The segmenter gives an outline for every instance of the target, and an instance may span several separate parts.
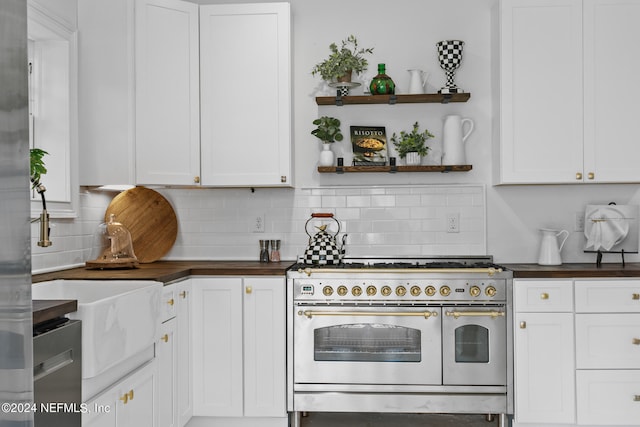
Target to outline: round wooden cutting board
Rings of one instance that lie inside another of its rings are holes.
[[[178,228],[176,215],[171,205],[162,195],[155,191],[144,187],[137,187],[125,191],[119,194],[112,200],[105,213],[105,223],[109,219],[111,214],[115,214],[115,221],[122,223],[131,234],[134,251],[139,263],[151,263],[163,257],[171,248],[175,242]]]

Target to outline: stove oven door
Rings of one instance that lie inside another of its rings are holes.
[[[506,315],[504,307],[443,307],[443,385],[506,385],[507,364]]]
[[[405,384],[440,385],[442,376],[441,363],[441,308],[389,307],[323,307],[298,306],[294,315],[294,382],[310,384]]]

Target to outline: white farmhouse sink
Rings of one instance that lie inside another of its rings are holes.
[[[51,299],[73,299],[78,301],[78,311],[68,314],[69,318],[82,320],[82,363],[83,379],[95,377],[153,344],[157,338],[160,313],[160,299],[163,283],[153,281],[97,280],[57,280],[32,284],[32,299],[46,300]]]

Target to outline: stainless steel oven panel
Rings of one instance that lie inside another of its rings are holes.
[[[443,385],[507,385],[507,314],[504,306],[491,307],[487,306],[464,307],[446,306],[443,309],[442,329],[443,339]]]
[[[440,385],[442,379],[441,360],[441,309],[437,307],[359,307],[295,305],[293,316],[294,383],[353,384],[405,384]],[[400,343],[396,349],[392,341],[398,339],[407,339],[411,342],[407,345]],[[419,338],[416,346],[416,333]]]

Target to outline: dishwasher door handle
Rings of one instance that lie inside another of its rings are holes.
[[[69,349],[51,357],[40,363],[33,368],[34,382],[49,375],[57,371],[74,362],[72,350]]]

